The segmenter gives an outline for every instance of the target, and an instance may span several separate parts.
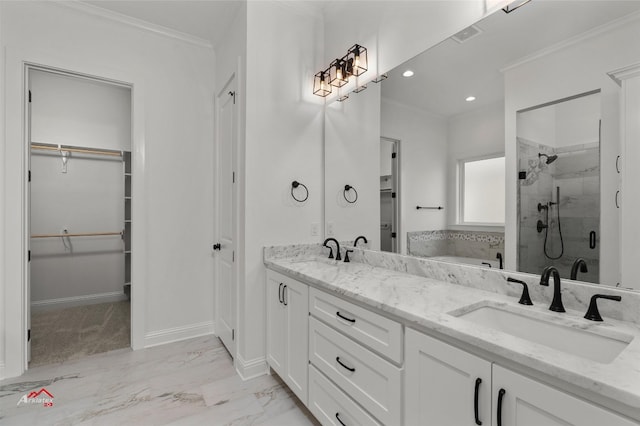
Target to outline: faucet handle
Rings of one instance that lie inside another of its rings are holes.
[[[598,309],[597,302],[599,298],[617,301],[621,301],[621,296],[606,295],[600,294],[594,294],[591,298],[587,313],[585,314],[584,318],[594,321],[603,321]]]
[[[347,249],[345,252],[344,262],[350,262],[349,253],[353,253],[354,251],[355,250]]]
[[[507,281],[510,282],[518,283],[523,285],[523,291],[520,299],[518,303],[520,304],[527,305],[533,305],[529,295],[528,288],[527,284],[523,281],[509,277],[508,276]]]

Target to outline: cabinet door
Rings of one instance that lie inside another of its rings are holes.
[[[475,356],[411,329],[406,329],[405,368],[405,424],[410,425],[427,425],[442,426],[491,425],[491,363]]]
[[[282,295],[285,282],[284,277],[279,274],[268,271],[267,276],[267,301],[266,305],[267,313],[267,360],[270,366],[281,376],[285,375],[286,357],[286,336],[287,332],[286,325],[286,307],[282,300]]]
[[[558,390],[498,366],[493,365],[493,408],[495,413],[493,426],[500,426],[615,426],[638,426],[638,424],[611,412]]]
[[[283,291],[284,303],[286,307],[286,371],[283,378],[292,390],[305,405],[307,404],[308,364],[308,320],[309,316],[308,303],[308,286],[304,284],[291,279],[285,281],[285,287]]]

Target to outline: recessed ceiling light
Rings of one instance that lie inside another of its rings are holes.
[[[415,73],[411,70],[406,70],[403,74],[402,73],[403,77],[412,77],[414,74]]]
[[[476,97],[472,96],[468,96],[465,100],[468,102],[471,102],[476,100]]]

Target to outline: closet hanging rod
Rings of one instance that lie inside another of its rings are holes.
[[[62,151],[82,153],[88,154],[99,155],[111,156],[118,157],[122,157],[123,155],[122,151],[110,150],[87,148],[81,147],[77,147],[62,145],[58,145],[37,143],[31,142],[31,149],[54,151],[62,152]]]
[[[37,234],[31,235],[31,238],[44,238],[67,237],[77,237],[100,236],[114,236],[116,235],[123,236],[124,230],[119,232],[108,232],[86,233],[76,233],[54,234]]]

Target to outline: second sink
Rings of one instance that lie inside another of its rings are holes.
[[[480,303],[451,312],[450,314],[465,320],[488,327],[507,334],[561,351],[602,363],[610,363],[626,348],[634,337],[621,333],[610,331],[605,334],[597,333],[583,329],[580,323],[568,320],[559,324],[557,318],[548,318],[544,315],[536,312],[527,312],[527,310],[485,301]]]

